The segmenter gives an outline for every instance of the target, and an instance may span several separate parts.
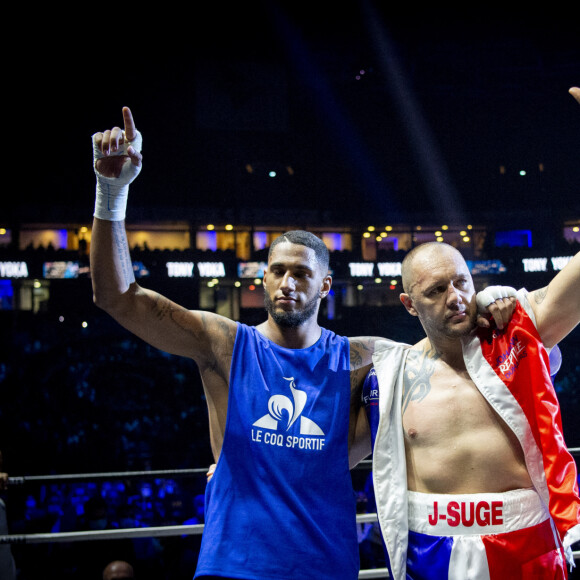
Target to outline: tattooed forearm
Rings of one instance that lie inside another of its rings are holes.
[[[132,263],[129,251],[126,233],[124,223],[120,221],[113,221],[112,224],[113,242],[119,261],[121,268],[120,272],[122,277],[122,281],[127,287],[135,281],[135,278]]]
[[[403,386],[403,406],[402,410],[403,414],[411,401],[420,402],[428,395],[431,389],[430,379],[434,371],[435,363],[439,356],[433,350],[419,352],[411,351],[408,356],[405,367]]]

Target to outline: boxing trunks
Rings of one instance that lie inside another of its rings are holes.
[[[443,495],[408,492],[408,512],[409,530],[407,560],[407,580],[511,580],[526,580],[533,578],[557,580],[566,578],[565,556],[549,513],[536,491],[528,489],[490,494]]]

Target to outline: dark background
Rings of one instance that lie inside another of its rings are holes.
[[[4,63],[5,87],[5,141],[9,148],[8,167],[19,183],[5,183],[1,214],[15,218],[65,218],[89,222],[93,203],[90,134],[122,123],[121,106],[130,106],[144,138],[145,169],[133,190],[131,217],[174,215],[194,219],[203,207],[239,213],[252,207],[333,209],[338,219],[404,221],[428,218],[438,221],[496,218],[524,208],[578,211],[580,114],[567,89],[580,82],[580,51],[577,19],[566,9],[527,10],[519,14],[487,8],[466,14],[459,10],[395,8],[388,2],[256,2],[248,3],[203,2],[179,7],[170,5],[97,7],[83,15],[53,7],[40,9],[12,24],[19,32]],[[271,180],[265,174],[272,167],[279,171],[279,179]],[[255,168],[252,176],[244,169],[248,162]],[[517,177],[522,168],[529,173],[525,179]]]

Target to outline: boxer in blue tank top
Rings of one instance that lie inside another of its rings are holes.
[[[361,400],[362,384],[370,367],[376,337],[343,338],[318,326],[318,309],[331,288],[328,251],[320,238],[303,231],[286,232],[271,244],[264,280],[267,320],[254,329],[210,312],[186,310],[162,296],[137,285],[133,275],[124,225],[124,208],[117,207],[128,186],[116,181],[123,181],[128,165],[141,166],[141,156],[133,144],[138,134],[130,110],[124,109],[125,132],[117,128],[93,136],[98,184],[91,250],[91,267],[95,301],[125,327],[153,345],[171,353],[192,358],[199,367],[208,407],[211,446],[217,466],[207,489],[206,523],[196,576],[261,580],[306,578],[355,580],[358,576],[358,546],[355,525],[355,499],[348,468],[370,454],[370,439]]]
[[[348,464],[348,430],[350,403],[349,341],[322,328],[320,340],[306,349],[287,349],[270,341],[252,327],[238,325],[231,368],[228,416],[219,462],[206,490],[206,523],[197,570],[197,576],[220,573],[234,576],[243,568],[245,577],[287,579],[306,578],[329,579],[357,577],[359,568],[355,521],[355,504]]]

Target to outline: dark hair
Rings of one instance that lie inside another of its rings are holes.
[[[269,259],[275,246],[281,243],[287,242],[305,246],[312,249],[315,253],[316,258],[318,262],[324,270],[328,270],[329,264],[329,253],[327,247],[321,239],[315,235],[309,232],[301,230],[292,230],[281,235],[273,241],[269,249],[268,258]]]

